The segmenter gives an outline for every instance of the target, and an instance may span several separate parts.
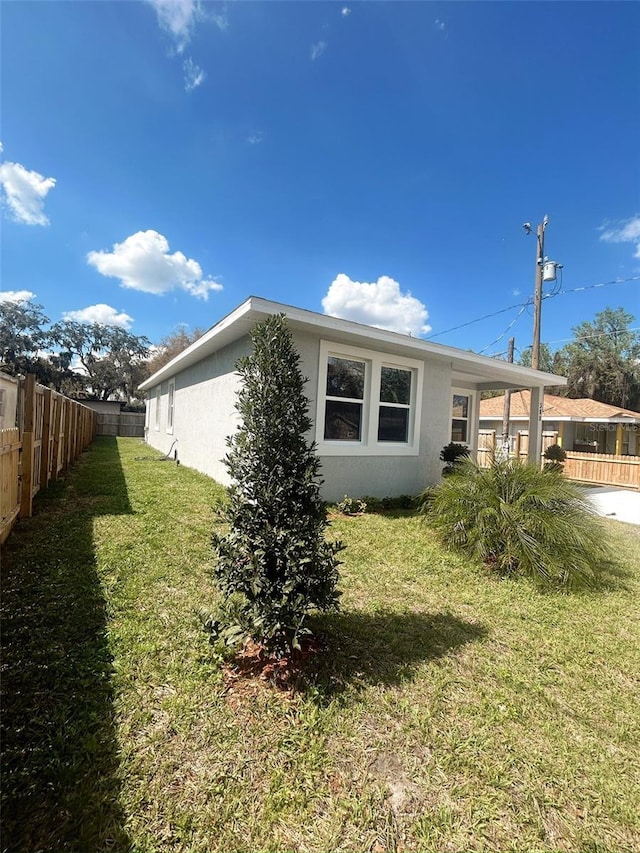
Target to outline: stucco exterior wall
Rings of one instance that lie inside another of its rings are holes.
[[[440,479],[442,468],[439,456],[442,447],[450,441],[451,377],[448,369],[445,365],[426,363],[424,373],[419,448],[419,454],[415,456],[322,456],[322,473],[325,480],[323,495],[327,500],[339,500],[346,494],[353,496],[369,495],[378,497],[417,494],[427,486],[436,483]]]
[[[156,387],[150,390],[147,403],[149,415],[146,442],[163,453],[176,453],[181,463],[207,474],[226,486],[229,482],[226,469],[222,462],[227,451],[226,437],[233,432],[238,422],[235,405],[239,379],[234,369],[237,359],[250,353],[250,340],[245,337],[206,358],[175,376],[174,421],[173,432],[168,431],[168,413],[169,381],[162,382],[159,426],[156,430]]]
[[[175,375],[174,432],[168,432],[167,416],[168,412],[169,381],[162,382],[159,423],[156,430],[156,388],[149,390],[147,405],[148,416],[147,443],[164,453],[177,453],[181,463],[205,473],[226,486],[229,482],[226,469],[222,461],[227,451],[226,437],[233,432],[239,420],[234,406],[240,380],[233,370],[237,359],[250,352],[250,340],[246,337]],[[320,455],[322,464],[321,475],[324,481],[322,493],[325,500],[337,500],[348,494],[352,496],[373,495],[380,497],[417,493],[440,478],[442,466],[439,460],[440,449],[451,440],[451,371],[447,364],[426,361],[423,369],[418,453],[413,455],[344,455]],[[315,424],[322,335],[293,332],[293,339],[301,358],[301,370],[308,379],[304,392],[310,400],[310,413],[314,423],[309,438],[317,441]]]

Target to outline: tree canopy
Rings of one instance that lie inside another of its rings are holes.
[[[630,328],[636,318],[621,307],[614,309],[607,307],[590,322],[583,322],[572,329],[574,339],[557,352],[554,361],[554,372],[568,376],[567,395],[574,398],[587,397],[609,404],[635,410],[640,409],[640,333]]]
[[[41,305],[25,300],[19,302],[7,301],[0,302],[0,369],[13,375],[34,373],[39,383],[74,396],[80,393],[91,393],[102,399],[114,396],[129,402],[136,397],[136,389],[146,374],[146,360],[150,343],[145,337],[134,335],[122,328],[95,323],[83,323],[64,319],[52,325]],[[78,361],[82,369],[74,369],[73,364]]]
[[[179,326],[170,334],[163,338],[155,348],[153,353],[147,361],[147,375],[151,376],[196,341],[203,335],[205,330],[198,327],[189,333],[184,326]]]
[[[121,328],[97,323],[83,323],[75,321],[63,320],[53,325],[50,331],[51,340],[65,353],[78,359],[88,377],[88,382],[94,394],[104,401],[113,395],[129,400],[136,396],[137,386],[143,379],[146,372],[143,360],[148,356],[150,342],[144,336],[136,336]]]

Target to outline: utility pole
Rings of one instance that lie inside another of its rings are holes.
[[[546,215],[541,223],[537,227],[536,252],[536,272],[534,296],[534,314],[533,337],[531,367],[535,369],[539,368],[540,339],[541,335],[541,312],[544,256],[544,236],[548,218]]]
[[[503,411],[502,432],[502,440],[503,452],[506,459],[509,455],[509,425],[510,415],[511,393],[511,389],[506,389],[505,394]],[[513,363],[514,357],[514,352],[515,338],[511,337],[508,342],[507,363]]]

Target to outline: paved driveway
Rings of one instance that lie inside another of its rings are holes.
[[[593,486],[585,489],[588,498],[599,515],[628,523],[640,525],[640,491],[630,490],[607,486]]]

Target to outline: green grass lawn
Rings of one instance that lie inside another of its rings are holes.
[[[439,547],[423,521],[409,513],[336,518],[329,532],[345,542],[342,611],[315,621],[327,638],[327,655],[311,666],[299,690],[287,693],[259,680],[223,679],[221,663],[202,628],[198,611],[214,605],[209,537],[218,485],[193,471],[162,461],[136,439],[100,438],[63,480],[37,498],[35,517],[19,523],[2,552],[2,851],[243,852],[310,851],[628,851],[640,849],[640,528],[603,520],[624,572],[602,591],[570,595],[537,592],[529,582],[500,581]]]

